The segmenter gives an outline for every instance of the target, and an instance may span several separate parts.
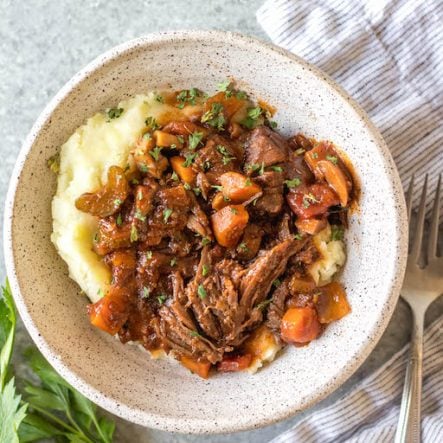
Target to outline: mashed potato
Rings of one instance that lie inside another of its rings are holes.
[[[321,286],[331,282],[333,277],[344,264],[346,259],[345,248],[344,242],[340,240],[332,240],[332,232],[329,224],[326,228],[313,237],[314,244],[322,257],[311,265],[308,270],[317,285]]]
[[[145,126],[145,119],[149,116],[156,118],[169,111],[170,106],[155,101],[155,93],[140,95],[126,101],[119,103],[118,107],[124,110],[118,118],[110,119],[107,113],[97,113],[75,132],[61,148],[60,157],[60,168],[57,191],[52,203],[53,227],[52,240],[61,256],[68,265],[70,277],[75,280],[93,302],[97,301],[106,290],[110,280],[110,273],[107,267],[92,249],[93,239],[97,229],[97,218],[76,209],[75,201],[81,194],[100,188],[106,181],[108,167],[115,165],[125,167],[129,153]]]

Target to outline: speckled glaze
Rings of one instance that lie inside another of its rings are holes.
[[[43,111],[24,143],[11,180],[5,213],[5,253],[9,278],[20,315],[38,347],[59,373],[81,392],[104,408],[132,422],[169,431],[192,433],[230,432],[259,427],[285,418],[312,405],[340,386],[358,367],[373,348],[387,325],[397,300],[405,268],[407,226],[402,189],[393,161],[380,135],[357,104],[325,74],[288,52],[245,36],[221,32],[192,31],[154,34],[124,44],[105,53],[72,78]],[[361,181],[360,211],[351,216],[350,230],[347,235],[348,259],[341,280],[345,285],[353,312],[340,321],[330,325],[320,339],[303,348],[288,347],[273,363],[253,376],[243,373],[217,375],[208,380],[199,379],[170,359],[155,361],[137,347],[125,345],[90,325],[86,313],[87,300],[79,294],[79,287],[68,278],[66,265],[58,256],[50,241],[51,225],[50,203],[55,192],[56,180],[46,167],[46,161],[87,117],[128,97],[151,90],[168,88],[179,89],[194,86],[211,91],[214,85],[227,77],[234,77],[244,90],[275,105],[278,110],[276,117],[281,131],[288,134],[300,131],[320,139],[330,139],[347,153]]]

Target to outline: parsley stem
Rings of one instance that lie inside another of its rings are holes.
[[[89,442],[93,443],[93,441],[91,440],[86,436],[81,428],[73,418],[71,414],[71,411],[69,406],[65,412],[65,413],[68,419],[77,431],[83,438],[84,436],[85,441],[89,443]]]
[[[30,404],[29,407],[50,419],[51,420],[67,430],[73,433],[77,432],[75,428],[72,427],[60,419],[56,416],[52,414],[45,409],[39,407],[32,404]],[[24,404],[28,404],[25,401]]]

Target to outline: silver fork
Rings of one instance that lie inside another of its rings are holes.
[[[395,443],[419,443],[421,430],[421,400],[422,380],[423,334],[425,314],[430,304],[443,293],[443,257],[437,257],[437,249],[439,225],[441,175],[440,174],[435,195],[428,241],[425,254],[426,258],[424,268],[421,264],[423,236],[425,221],[425,206],[427,191],[427,175],[424,182],[418,213],[414,239],[408,257],[406,275],[401,294],[404,300],[409,304],[412,314],[412,324],[410,352],[406,373],[400,413],[395,439]],[[406,197],[409,221],[411,219],[411,205],[414,182],[412,177]]]

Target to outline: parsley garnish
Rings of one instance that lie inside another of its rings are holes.
[[[146,221],[146,216],[143,215],[140,210],[136,210],[135,213],[134,217],[139,220],[143,222]]]
[[[210,267],[206,264],[202,266],[202,276],[206,276],[208,275],[210,271]]]
[[[115,199],[114,201],[114,205],[119,206],[124,202],[120,199]]]
[[[319,203],[319,201],[311,192],[303,197],[303,205],[306,209],[307,208],[313,203]]]
[[[157,161],[159,160],[159,156],[162,149],[162,147],[156,147],[150,151],[149,150],[149,154],[153,157],[155,161]]]
[[[283,172],[283,171],[282,167],[278,166],[273,166],[271,167],[273,171],[278,172]]]
[[[171,215],[173,211],[171,210],[173,209],[168,208],[163,211],[163,219],[164,223],[168,223],[167,222]]]
[[[246,166],[247,169],[252,171],[254,172],[258,172],[259,175],[263,175],[265,167],[263,162],[260,164],[250,164]]]
[[[240,122],[241,124],[242,125],[249,129],[253,129],[256,126],[258,118],[260,117],[263,111],[260,107],[255,107],[251,108],[247,108],[247,117]]]
[[[122,108],[111,108],[107,110],[107,115],[109,119],[113,119],[118,118],[121,116],[124,111],[124,109]]]
[[[317,152],[313,152],[315,153],[312,153],[312,157],[315,159],[319,158],[318,157],[318,153]]]
[[[206,123],[211,126],[219,130],[223,130],[225,125],[226,121],[223,111],[224,109],[222,104],[218,103],[213,103],[210,110],[205,112],[201,119],[201,123]]]
[[[212,185],[211,187],[217,190],[218,191],[222,192],[223,190],[223,186],[219,185]]]
[[[331,225],[331,240],[334,241],[339,240],[343,240],[344,236],[344,227],[340,225]]]
[[[58,174],[60,170],[60,154],[58,153],[56,153],[47,160],[47,164],[49,168],[53,173]]]
[[[237,91],[236,94],[236,98],[240,100],[244,100],[247,99],[247,93],[244,91]]]
[[[164,303],[167,297],[165,294],[160,294],[162,295],[157,296],[157,300],[160,305]]]
[[[173,258],[172,258],[170,262],[170,266],[173,267],[175,266],[177,262],[177,258],[175,257]]]
[[[245,187],[247,186],[251,186],[252,184],[252,182],[249,177],[248,177],[245,182]]]
[[[210,169],[211,169],[212,165],[210,161],[209,160],[205,160],[207,161],[204,161],[203,166],[204,171],[206,171]]]
[[[135,225],[133,225],[131,226],[130,237],[130,242],[136,242],[138,239],[138,233],[137,229]]]
[[[278,125],[277,122],[273,121],[269,121],[269,124],[271,128],[275,130],[276,129]]]
[[[144,298],[148,298],[150,295],[150,289],[145,286],[143,286],[143,293],[142,297]]]
[[[217,90],[223,92],[224,92],[228,91],[231,84],[231,81],[229,80],[225,80],[217,85]]]
[[[160,128],[160,126],[156,121],[154,117],[150,116],[151,117],[147,117],[145,121],[146,126],[150,127],[152,131],[154,131]]]
[[[175,171],[173,173],[172,171],[171,178],[172,180],[177,181],[179,180],[179,178]]]
[[[196,152],[194,153],[189,153],[185,154],[185,161],[183,162],[183,166],[186,167],[190,167],[194,161],[198,153]]]
[[[278,278],[276,279],[272,282],[272,285],[276,288],[280,286],[281,284],[280,278],[279,280]]]
[[[238,248],[243,251],[246,252],[250,251],[249,250],[249,249],[246,244],[247,243],[243,242],[239,244]]]
[[[203,237],[201,242],[202,246],[205,246],[210,244],[211,242],[211,240],[207,237]]]
[[[255,306],[256,309],[261,310],[262,310],[268,306],[272,301],[272,299],[267,299]]]
[[[203,285],[199,285],[198,288],[197,292],[198,292],[199,297],[202,299],[206,298],[207,294],[207,293]]]
[[[145,255],[148,260],[152,259],[153,255],[153,252],[151,251],[146,251]]]
[[[223,165],[226,165],[230,163],[236,157],[231,156],[229,152],[225,146],[221,145],[217,145],[216,148],[217,151],[222,155],[222,159]]]
[[[232,207],[230,209],[233,214],[237,214],[238,212],[238,210],[236,208]]]
[[[296,240],[300,240],[302,239],[302,235],[299,233],[298,233],[294,235],[294,239]]]
[[[196,331],[190,331],[189,334],[190,336],[195,337],[200,337],[201,335]]]
[[[284,182],[288,188],[293,188],[298,186],[302,183],[301,182],[300,178],[297,177],[291,180],[285,180]]]
[[[333,164],[337,165],[338,162],[338,158],[336,156],[330,155],[326,155],[326,159],[333,163]]]
[[[191,134],[190,134],[188,139],[188,143],[189,149],[193,150],[197,148],[203,137],[203,133],[201,132],[195,132]]]
[[[180,135],[178,135],[176,136],[179,141],[179,142],[183,144],[184,142],[184,137]]]
[[[189,191],[190,189],[191,191],[191,186],[187,183],[186,183],[183,185],[185,189]]]
[[[198,196],[200,195],[202,191],[201,190],[199,187],[196,187],[192,189],[195,195]]]
[[[196,88],[192,88],[188,90],[183,90],[178,93],[176,97],[176,101],[180,102],[178,106],[181,110],[185,106],[186,102],[192,105],[196,105],[196,98],[200,97],[201,96],[201,92]]]
[[[117,226],[121,226],[122,224],[122,216],[120,212],[117,217],[116,222]]]

